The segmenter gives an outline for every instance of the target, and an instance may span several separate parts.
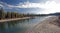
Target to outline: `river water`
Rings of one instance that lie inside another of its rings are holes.
[[[32,19],[33,18],[21,20],[15,21],[6,22],[0,23],[0,33],[23,33],[29,29],[35,26],[35,25],[39,23],[47,17],[45,16],[41,16],[43,17],[36,17]]]

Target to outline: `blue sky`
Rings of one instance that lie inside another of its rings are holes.
[[[26,2],[27,1],[36,3],[45,2],[47,0],[0,0],[0,1],[4,2],[8,4],[15,5],[22,2]]]
[[[35,13],[39,11],[41,9],[35,8],[16,8],[8,9],[10,8],[6,6],[9,5],[14,5],[15,6],[19,4],[19,3],[23,3],[28,1],[32,3],[40,3],[38,2],[42,0],[35,1],[37,0],[0,0],[1,3],[2,1],[2,5],[3,4],[5,9],[3,10],[10,11],[8,10],[13,11],[15,11],[23,13]],[[6,3],[6,4],[5,5],[5,3]]]
[[[60,12],[60,0],[0,0],[0,6],[4,8],[5,11],[10,11],[14,12],[15,11],[21,13],[29,13],[42,14],[47,14],[51,13]]]

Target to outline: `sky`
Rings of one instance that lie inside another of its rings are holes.
[[[3,7],[4,10],[7,11],[17,12],[22,13],[28,13],[41,14],[46,14],[53,13],[60,12],[60,0],[0,0],[0,6]]]

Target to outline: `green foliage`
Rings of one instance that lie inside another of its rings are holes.
[[[5,13],[2,7],[0,10],[0,19],[4,19],[5,17]]]
[[[28,17],[32,15],[26,14],[22,14],[15,12],[4,12],[3,8],[0,8],[0,20],[3,19],[8,19],[13,18],[17,18]]]
[[[7,18],[11,18],[11,12],[7,12],[6,17]]]

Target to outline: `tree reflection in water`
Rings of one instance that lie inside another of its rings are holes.
[[[23,23],[31,21],[29,19],[18,20],[18,21],[2,22],[2,23],[0,23],[0,33],[16,33],[14,31],[20,31],[21,32],[22,30],[25,30],[26,29],[19,26],[21,22],[22,25]],[[21,31],[20,30],[21,30]]]

